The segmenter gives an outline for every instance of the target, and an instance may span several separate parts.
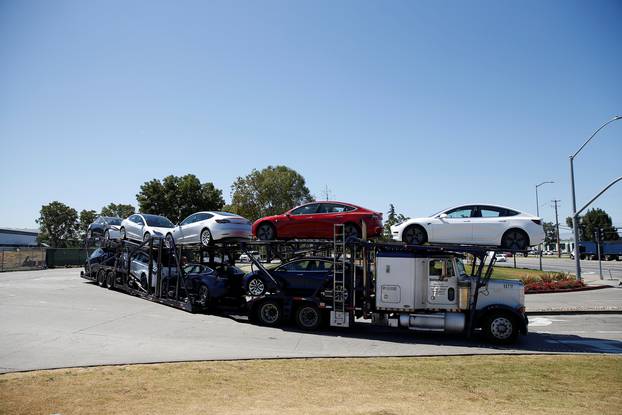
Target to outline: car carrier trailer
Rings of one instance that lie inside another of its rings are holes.
[[[488,254],[499,248],[456,245],[409,245],[397,242],[384,243],[352,238],[346,239],[343,225],[335,225],[334,240],[253,241],[235,241],[206,247],[178,246],[155,235],[141,243],[124,240],[109,240],[101,242],[103,247],[113,253],[104,262],[82,272],[83,277],[97,282],[101,286],[125,292],[149,300],[193,312],[204,310],[208,304],[185,286],[183,260],[190,257],[193,262],[209,264],[216,262],[233,264],[242,252],[251,260],[251,267],[260,270],[274,288],[256,297],[243,290],[231,288],[231,307],[237,315],[247,313],[250,320],[266,326],[277,326],[292,319],[303,330],[317,330],[326,323],[332,327],[348,328],[363,319],[377,325],[429,332],[461,333],[470,336],[476,331],[482,330],[491,341],[510,344],[520,334],[526,334],[528,324],[524,304],[524,287],[519,280],[490,280],[496,256]],[[306,297],[294,295],[275,278],[265,261],[274,258],[282,260],[320,255],[333,261],[333,271],[325,284]],[[148,262],[144,279],[132,272],[130,263],[136,255],[147,255]],[[467,257],[471,260],[468,272],[461,260]],[[174,286],[167,285],[171,275],[176,275]]]

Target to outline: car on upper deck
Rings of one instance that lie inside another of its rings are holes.
[[[334,235],[334,225],[343,223],[346,237],[362,237],[361,222],[365,222],[367,229],[367,236],[372,237],[381,235],[383,230],[382,221],[382,213],[373,211],[350,203],[331,201],[305,203],[282,214],[264,217],[254,222],[252,228],[253,235],[260,240],[291,239],[332,239]]]

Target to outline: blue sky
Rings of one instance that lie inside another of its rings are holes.
[[[478,200],[535,212],[535,184],[548,179],[556,183],[540,187],[541,215],[547,220],[555,219],[550,199],[561,199],[561,221],[571,212],[568,158],[598,126],[622,110],[622,53],[622,1],[390,1],[261,1],[128,1],[0,1],[0,184],[3,196],[0,205],[0,226],[33,227],[41,205],[56,199],[78,209],[99,209],[110,202],[133,203],[140,185],[149,179],[191,173],[222,188],[227,201],[234,178],[269,165],[284,164],[301,172],[316,197],[328,186],[334,198],[386,212],[390,202],[408,216],[426,215],[450,206]],[[622,172],[622,120],[606,127],[576,160],[577,192],[580,205]],[[613,216],[614,223],[622,227],[622,183],[595,203]]]

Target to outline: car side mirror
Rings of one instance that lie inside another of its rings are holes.
[[[441,219],[444,219],[448,217],[449,216],[445,213],[443,213],[439,215],[440,220]]]

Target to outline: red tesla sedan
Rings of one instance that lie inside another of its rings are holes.
[[[264,240],[310,238],[333,239],[334,224],[344,224],[346,236],[361,236],[361,220],[367,224],[367,236],[379,236],[383,233],[382,218],[382,213],[373,211],[347,203],[332,201],[321,201],[308,203],[292,209],[280,215],[269,216],[256,220],[252,227],[252,233],[257,239]]]

